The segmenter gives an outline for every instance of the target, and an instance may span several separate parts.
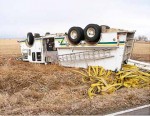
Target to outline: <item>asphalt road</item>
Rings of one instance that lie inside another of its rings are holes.
[[[150,104],[148,105],[146,105],[134,108],[130,109],[117,112],[109,114],[105,115],[107,116],[113,116],[126,115],[150,115]]]
[[[136,110],[129,112],[127,112],[119,115],[150,115],[150,107],[145,107],[147,108],[144,108]]]

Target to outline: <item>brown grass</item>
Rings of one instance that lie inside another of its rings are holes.
[[[88,91],[89,86],[83,83],[81,79],[81,76],[70,71],[75,68],[66,68],[56,65],[52,65],[34,64],[20,61],[16,61],[15,58],[19,56],[14,54],[10,55],[10,50],[7,55],[4,51],[5,49],[4,47],[0,55],[0,115],[43,115],[48,114],[52,115],[57,114],[72,114],[77,115],[82,114],[86,115],[91,114],[100,114],[102,115],[111,112],[116,111],[127,108],[145,104],[149,104],[150,100],[150,87],[138,89],[129,89],[123,88],[112,94],[108,95],[101,95],[97,96],[93,99],[90,99],[87,94],[87,89]],[[81,69],[76,69],[79,70]]]
[[[134,45],[132,56],[131,58],[136,60],[150,62],[150,42],[135,42]]]
[[[20,54],[19,42],[18,44],[17,40],[13,39],[15,40],[11,39],[0,39],[0,54]]]

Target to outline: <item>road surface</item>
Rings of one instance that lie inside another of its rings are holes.
[[[114,113],[108,114],[105,116],[113,116],[126,115],[150,115],[150,104],[148,105],[146,105],[138,107],[131,109],[126,110]]]

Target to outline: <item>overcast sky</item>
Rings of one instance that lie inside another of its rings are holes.
[[[81,26],[83,29],[88,23],[93,23],[101,25],[108,25],[112,27],[131,30],[136,30],[136,35],[145,35],[150,37],[150,0],[0,0],[0,37],[8,37],[6,36],[13,37],[25,37],[27,32],[34,32],[32,33],[38,32],[43,35],[46,32],[54,33],[61,32],[67,32],[70,27],[75,26]]]

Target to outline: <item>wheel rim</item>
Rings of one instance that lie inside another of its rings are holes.
[[[77,33],[74,29],[73,32],[72,30],[70,35],[72,39],[76,39],[77,37]]]
[[[90,37],[94,37],[95,35],[95,29],[93,28],[88,28],[87,33],[88,36]]]

